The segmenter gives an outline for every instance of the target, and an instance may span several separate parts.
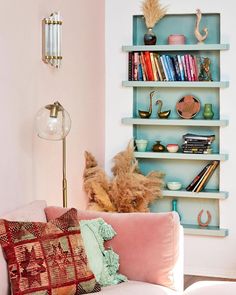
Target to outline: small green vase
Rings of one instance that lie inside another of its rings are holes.
[[[207,119],[208,120],[213,118],[214,117],[214,113],[212,109],[212,104],[205,104],[204,106],[204,110],[203,115],[204,119]]]
[[[178,201],[175,199],[173,199],[172,202],[172,211],[173,211],[177,212],[179,216],[181,222],[181,216],[179,212],[178,212],[177,205]]]

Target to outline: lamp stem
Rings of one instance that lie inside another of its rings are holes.
[[[66,138],[64,137],[62,141],[63,145],[63,207],[66,208],[67,206],[67,187],[66,170]]]

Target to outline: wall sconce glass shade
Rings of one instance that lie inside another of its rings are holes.
[[[39,137],[50,140],[61,140],[65,138],[68,134],[70,130],[71,126],[71,120],[69,114],[62,106],[59,102],[54,102],[53,104],[47,105],[44,107],[40,109],[36,115],[36,129]]]
[[[57,68],[61,67],[61,61],[62,57],[61,52],[61,32],[62,22],[60,18],[60,14],[59,12],[55,12],[51,14],[49,18],[44,18],[43,21],[43,61]]]

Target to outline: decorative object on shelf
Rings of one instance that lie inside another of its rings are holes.
[[[135,142],[138,152],[145,152],[147,147],[148,141],[149,140],[141,139],[136,139]]]
[[[172,190],[177,191],[175,190],[180,190],[182,186],[181,182],[174,181],[172,182],[167,182],[167,186],[169,190]]]
[[[156,104],[160,105],[158,107],[157,116],[161,119],[167,119],[169,116],[171,112],[171,110],[166,111],[162,111],[162,108],[163,104],[162,99],[161,101],[160,99],[156,101]]]
[[[179,149],[179,145],[177,144],[167,144],[166,148],[168,151],[168,152],[172,153],[176,153]]]
[[[71,120],[69,114],[58,101],[51,104],[45,106],[39,110],[36,116],[36,126],[38,137],[49,140],[62,140],[63,156],[63,178],[62,182],[63,194],[63,207],[67,207],[67,190],[66,167],[66,137],[70,131],[71,125]]]
[[[156,144],[153,145],[152,150],[154,152],[164,152],[165,150],[165,146],[160,143],[160,141],[156,141]]]
[[[210,69],[210,65],[211,63],[210,58],[206,57],[201,57],[199,58],[200,62],[200,69],[198,77],[199,82],[200,81],[213,81],[212,78],[211,70]]]
[[[219,161],[212,161],[206,165],[194,178],[188,186],[187,185],[186,191],[199,192],[203,190],[210,178],[218,166],[219,165]]]
[[[61,32],[62,22],[60,18],[60,13],[58,12],[53,12],[48,18],[44,18],[43,21],[43,58],[42,58],[45,63],[49,64],[54,67],[59,68],[61,64],[62,57],[61,52]]]
[[[197,154],[211,154],[212,152],[212,143],[215,139],[215,135],[213,134],[206,135],[202,134],[196,134],[188,133],[183,135],[183,140],[182,149],[183,153],[187,153],[192,154],[196,153]]]
[[[204,227],[206,227],[210,224],[212,217],[209,211],[207,209],[207,220],[206,222],[202,222],[201,217],[202,219],[202,215],[204,210],[203,209],[199,212],[198,216],[198,220],[197,218],[199,226]]]
[[[193,118],[197,115],[200,110],[200,101],[195,97],[191,95],[187,95],[178,100],[176,104],[176,110],[179,116],[184,119],[189,119]]]
[[[171,45],[182,45],[186,43],[186,37],[184,35],[180,34],[172,34],[168,36],[168,44]]]
[[[204,43],[204,40],[207,38],[208,34],[208,30],[205,26],[202,31],[205,33],[203,34],[201,34],[200,31],[200,23],[202,16],[202,14],[199,8],[198,10],[197,8],[196,13],[196,23],[194,32],[196,39],[197,37],[198,43]]]
[[[160,4],[159,0],[144,0],[142,4],[142,10],[144,17],[146,26],[148,31],[147,32],[144,36],[144,44],[147,45],[155,45],[156,43],[157,38],[154,32],[153,33],[153,29],[156,23],[162,19],[165,15],[167,11],[167,7]]]
[[[156,171],[152,171],[145,175],[141,174],[138,166],[138,162],[134,156],[134,150],[133,143],[130,143],[126,149],[116,155],[113,159],[114,166],[113,164],[112,172],[114,177],[110,179],[102,168],[98,166],[97,162],[91,153],[85,151],[85,161],[86,165],[84,171],[84,187],[85,191],[88,195],[89,201],[88,208],[91,210],[113,212],[149,212],[150,210],[149,205],[155,200],[162,196],[163,180],[164,173]]]
[[[149,99],[150,103],[149,104],[149,110],[147,111],[138,110],[139,116],[142,118],[149,118],[151,116],[152,112],[152,101],[154,94],[156,91],[152,91],[151,93],[150,91]]]
[[[204,110],[203,115],[204,119],[210,120],[213,119],[214,115],[213,109],[212,108],[212,104],[208,104],[208,103],[204,105]]]
[[[172,202],[172,211],[176,211],[174,212],[178,213],[180,221],[181,221],[181,216],[178,210],[177,206],[178,200],[177,199],[173,199]]]

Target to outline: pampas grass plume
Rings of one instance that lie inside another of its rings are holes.
[[[160,4],[159,0],[144,0],[142,4],[142,10],[147,28],[153,28],[158,21],[162,18],[163,18],[167,11],[167,7]]]

